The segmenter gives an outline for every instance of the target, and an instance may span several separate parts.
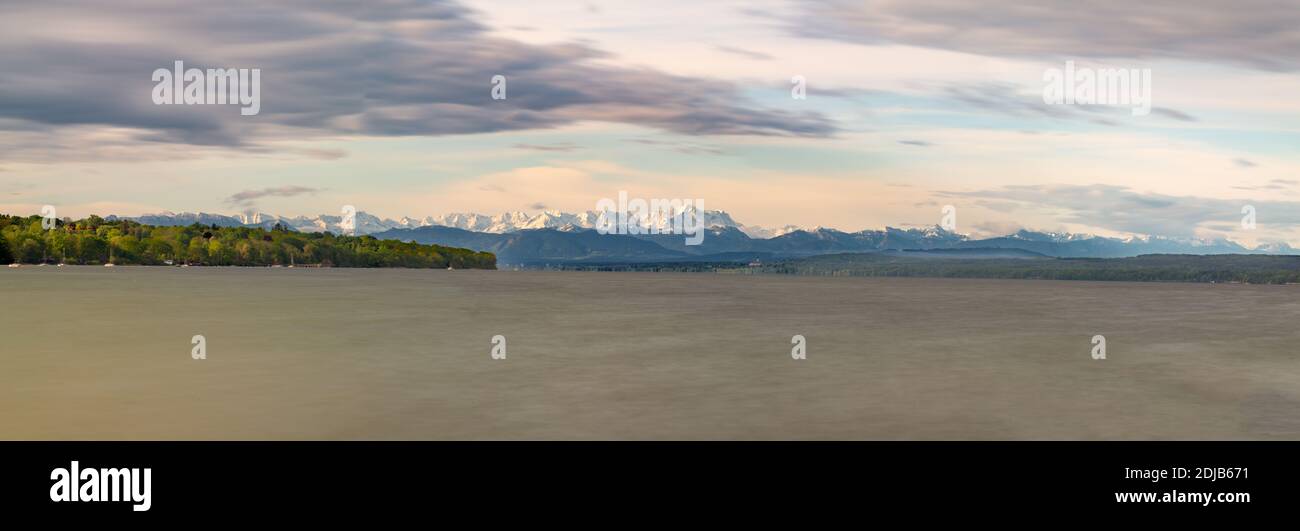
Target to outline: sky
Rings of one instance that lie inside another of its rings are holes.
[[[554,210],[580,213],[625,190],[631,197],[697,199],[747,225],[829,227],[848,231],[938,224],[945,204],[957,208],[957,232],[986,237],[1022,229],[1116,235],[1225,238],[1251,245],[1281,241],[1300,247],[1300,7],[1294,1],[1240,0],[1227,10],[1221,1],[1004,1],[676,0],[430,0],[142,1],[51,0],[0,4],[0,213],[37,214],[48,203],[62,216],[135,215],[164,211],[337,215],[344,204],[383,217]],[[179,60],[194,68],[260,68],[260,113],[247,117],[232,105],[156,105],[151,74]],[[1139,116],[1123,105],[1049,105],[1043,101],[1044,73],[1069,61],[1079,68],[1149,69],[1152,112]],[[494,75],[505,78],[505,99],[492,99]],[[1256,212],[1254,229],[1241,223],[1246,205]],[[794,98],[795,78],[803,79],[803,98]]]

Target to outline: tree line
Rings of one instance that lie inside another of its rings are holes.
[[[150,226],[127,220],[106,220],[95,215],[80,220],[60,219],[49,229],[43,228],[41,216],[13,216],[0,214],[0,263],[59,263],[93,265],[102,264],[248,266],[290,265],[340,267],[468,268],[495,269],[496,258],[493,254],[466,249],[377,239],[373,237],[296,232],[278,224],[270,230],[257,227],[223,227],[194,224],[187,226]]]

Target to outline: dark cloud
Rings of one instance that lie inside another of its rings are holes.
[[[1248,205],[1256,206],[1259,223],[1277,227],[1300,228],[1300,201],[1250,201],[1140,193],[1123,186],[1101,185],[1010,185],[995,189],[969,192],[938,192],[940,197],[986,200],[1013,201],[1030,208],[1046,209],[1060,213],[1058,221],[1133,233],[1180,237],[1193,236],[1197,227],[1220,223],[1239,223],[1242,207]]]
[[[930,147],[934,145],[930,142],[921,140],[899,140],[898,142],[901,144],[920,147]]]
[[[248,206],[252,204],[257,200],[266,197],[292,197],[300,195],[316,193],[319,189],[299,186],[283,186],[253,190],[247,190],[236,193],[227,198],[226,202],[230,204],[242,206]]]
[[[1151,0],[1140,2],[1119,2],[1112,0],[1049,0],[1029,3],[1013,0],[929,0],[922,2],[883,0],[805,0],[790,27],[801,36],[870,44],[894,43],[1005,57],[1171,58],[1226,63],[1270,70],[1293,71],[1300,67],[1300,11],[1293,0],[1238,0],[1227,6],[1220,0]]]
[[[198,1],[128,0],[111,4],[89,0],[59,2],[3,3],[0,8],[0,121],[16,121],[25,133],[78,125],[121,127],[145,142],[251,148],[269,140],[338,135],[449,135],[557,127],[581,121],[603,121],[633,124],[688,135],[776,135],[821,137],[834,135],[838,127],[822,113],[759,108],[732,83],[594,63],[605,54],[585,44],[532,45],[491,35],[476,13],[450,0],[313,1],[293,0],[271,3],[249,0],[232,0],[216,4]],[[151,72],[170,67],[176,59],[193,68],[261,68],[261,114],[241,117],[236,105],[153,105]],[[506,76],[507,99],[491,99],[492,77]],[[15,146],[0,145],[11,156]]]

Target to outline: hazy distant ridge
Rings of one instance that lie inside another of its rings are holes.
[[[689,246],[682,235],[601,235],[591,230],[564,231],[552,229],[528,230],[503,234],[482,233],[447,227],[430,226],[411,229],[395,229],[373,235],[380,238],[462,247],[495,253],[503,264],[521,264],[576,262],[734,261],[767,260],[844,253],[858,253],[895,250],[992,249],[1016,250],[1051,257],[1082,258],[1116,258],[1155,254],[1297,254],[1289,247],[1249,249],[1227,240],[1185,240],[1165,238],[1136,238],[1130,239],[1053,237],[1049,234],[1022,232],[1008,236],[976,240],[935,227],[927,229],[887,229],[849,233],[825,229],[810,231],[799,230],[768,239],[750,238],[738,229],[718,227],[709,230],[700,245]]]
[[[1022,231],[1000,237],[976,239],[938,227],[898,228],[846,232],[828,228],[800,229],[791,225],[774,230],[740,224],[724,211],[706,210],[704,216],[708,232],[701,245],[687,246],[682,235],[599,235],[594,230],[598,214],[590,211],[578,215],[551,210],[536,214],[510,212],[495,216],[455,213],[437,217],[388,219],[357,212],[355,232],[376,237],[455,246],[496,253],[504,263],[607,261],[616,262],[689,260],[731,255],[730,260],[779,258],[887,250],[985,248],[1018,249],[1054,257],[1083,257],[1110,258],[1157,254],[1297,254],[1296,250],[1284,243],[1249,248],[1226,239],[1170,238],[1157,236],[1114,238],[1078,234]],[[251,226],[270,228],[278,222],[296,231],[346,233],[342,216],[286,217],[267,214],[233,215],[165,212],[130,218],[142,223],[161,226],[198,224],[224,226]],[[651,223],[639,219],[636,224],[648,227]]]

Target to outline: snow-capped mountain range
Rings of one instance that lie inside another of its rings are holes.
[[[577,214],[548,210],[535,214],[517,211],[491,216],[474,213],[455,213],[420,218],[402,217],[396,220],[379,217],[360,211],[355,214],[355,233],[365,235],[393,229],[406,229],[430,226],[446,226],[476,232],[501,234],[533,229],[553,229],[566,231],[596,228],[600,212],[590,211]],[[332,232],[338,234],[349,232],[342,215],[328,215],[288,217],[261,213],[227,215],[223,214],[163,212],[127,218],[144,224],[165,226],[198,224],[224,226],[254,226],[269,228],[279,223],[301,232]],[[800,229],[791,225],[776,230],[738,224],[727,212],[715,210],[703,210],[704,226],[736,228],[752,238],[770,238]],[[671,221],[667,219],[639,219],[634,217],[628,221],[644,228],[655,226],[662,229]],[[694,213],[694,207],[686,204],[683,213]]]
[[[975,240],[937,226],[905,229],[891,228],[847,232],[821,227],[805,229],[789,225],[775,230],[741,224],[724,211],[704,210],[703,216],[708,232],[703,246],[684,247],[679,236],[648,234],[629,236],[606,235],[612,237],[632,237],[653,242],[665,249],[690,254],[763,251],[783,255],[799,255],[893,249],[1012,248],[1058,257],[1116,257],[1158,253],[1193,254],[1255,253],[1260,254],[1297,254],[1297,250],[1284,243],[1271,243],[1249,248],[1223,238],[1174,238],[1158,236],[1135,236],[1127,238],[1114,238],[1083,234],[1021,230],[1006,236]],[[538,230],[560,233],[585,233],[593,231],[600,217],[598,212],[590,211],[576,214],[550,210],[538,213],[510,212],[495,216],[472,213],[453,213],[435,217],[388,219],[361,212],[355,213],[355,233],[405,239],[420,235],[450,239],[436,242],[449,245],[485,241],[443,231],[432,233],[428,229],[450,228],[469,233],[496,235],[526,234]],[[204,213],[181,213],[163,212],[128,218],[149,225],[181,225],[254,226],[268,229],[279,223],[295,231],[350,233],[342,215],[284,217],[262,213],[231,215]],[[646,228],[657,224],[661,229],[670,220],[632,219],[630,223]],[[465,244],[472,248],[487,245]]]

